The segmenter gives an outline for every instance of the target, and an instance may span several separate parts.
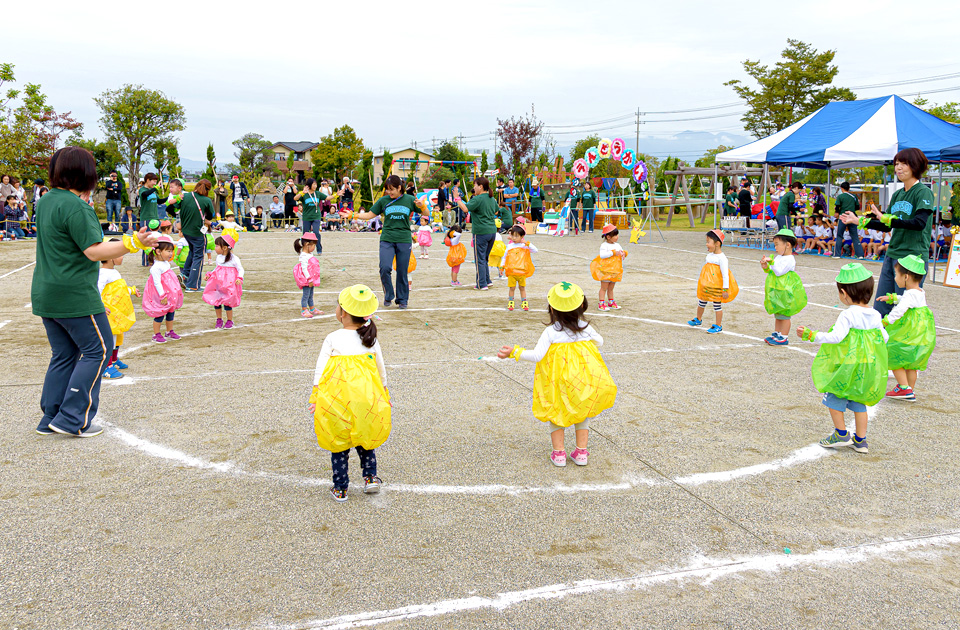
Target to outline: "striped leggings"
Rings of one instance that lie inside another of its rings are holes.
[[[722,302],[713,302],[713,309],[716,311],[722,311]],[[698,308],[706,308],[708,302],[703,300],[698,300]]]

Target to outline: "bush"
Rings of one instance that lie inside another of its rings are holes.
[[[442,180],[453,180],[457,175],[450,169],[440,165],[430,167],[425,177],[420,180],[420,189],[435,188],[439,188],[439,185]]]

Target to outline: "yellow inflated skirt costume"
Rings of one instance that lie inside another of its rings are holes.
[[[107,315],[113,334],[118,336],[118,343],[124,333],[130,329],[135,322],[135,315],[134,306],[130,296],[134,292],[134,287],[129,287],[122,278],[109,283],[103,288],[102,297],[103,304],[109,311]]]
[[[579,423],[612,407],[616,398],[617,388],[594,342],[589,340],[569,343],[556,343],[552,345],[542,360],[536,364],[533,395],[533,415],[542,422],[550,422],[560,427],[567,427]]]
[[[417,263],[416,256],[412,253],[411,253],[407,271],[411,273],[415,271],[417,267]],[[395,256],[392,265],[393,270],[397,270],[397,261]]]
[[[497,268],[501,267],[502,258],[506,250],[506,247],[502,240],[495,240],[491,249],[489,257],[489,265]]]
[[[359,446],[371,451],[383,444],[389,436],[391,429],[391,407],[389,394],[382,383],[373,352],[366,354],[333,356],[328,359],[318,384],[314,388],[309,401],[315,405],[314,422],[318,443],[321,448],[337,453]],[[377,299],[372,290],[364,285],[355,285],[342,290],[339,300],[341,308],[349,314],[368,319],[377,309]]]

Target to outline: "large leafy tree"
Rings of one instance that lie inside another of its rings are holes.
[[[782,130],[832,101],[855,100],[855,95],[850,89],[831,85],[838,71],[838,67],[832,63],[836,52],[832,50],[820,52],[805,42],[787,38],[787,46],[782,52],[782,58],[772,67],[748,60],[743,62],[744,71],[757,83],[757,90],[738,79],[726,82],[747,105],[748,110],[742,119],[745,128],[757,137],[764,137]]]
[[[927,112],[936,116],[947,122],[958,124],[960,121],[960,103],[954,102],[948,102],[941,105],[935,105],[931,103],[926,99],[922,97],[918,97],[913,102],[913,104]]]
[[[101,111],[100,125],[108,140],[113,142],[120,148],[122,164],[127,170],[131,190],[135,189],[144,159],[158,142],[173,142],[173,134],[185,129],[186,119],[183,107],[160,91],[147,89],[140,85],[127,84],[116,90],[104,92],[94,99]]]
[[[311,151],[311,155],[315,171],[321,174],[334,177],[338,181],[345,175],[351,174],[356,166],[362,159],[364,152],[363,140],[357,136],[353,128],[347,124],[335,129],[332,134],[322,137],[317,147]]]
[[[98,179],[101,180],[108,176],[111,171],[117,170],[122,161],[120,151],[116,144],[110,140],[102,141],[94,139],[84,139],[80,134],[74,134],[67,139],[66,144],[70,146],[78,146],[89,150],[95,159]]]
[[[252,133],[247,133],[231,143],[237,150],[234,154],[238,161],[241,171],[258,174],[262,171],[264,166],[270,162],[272,157],[267,150],[274,144],[266,139],[260,134]]]
[[[383,160],[382,167],[382,181],[384,181],[390,176],[392,167],[393,159],[393,155],[389,150],[385,148],[383,153],[382,160]]]
[[[522,180],[534,162],[539,139],[543,131],[543,123],[537,119],[532,107],[531,112],[523,116],[506,119],[498,119],[497,136],[505,154],[507,164],[510,170],[517,178]]]

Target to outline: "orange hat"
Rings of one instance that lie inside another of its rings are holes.
[[[602,231],[602,235],[606,235],[615,230],[618,230],[616,226],[612,224],[607,224],[603,226]]]
[[[717,229],[714,229],[710,231],[710,232],[717,236],[717,237],[721,243],[722,243],[725,237],[725,235],[721,230]]]
[[[162,222],[161,220],[160,226],[161,228],[165,227],[169,227],[173,225],[172,224],[169,220],[163,220]]]

